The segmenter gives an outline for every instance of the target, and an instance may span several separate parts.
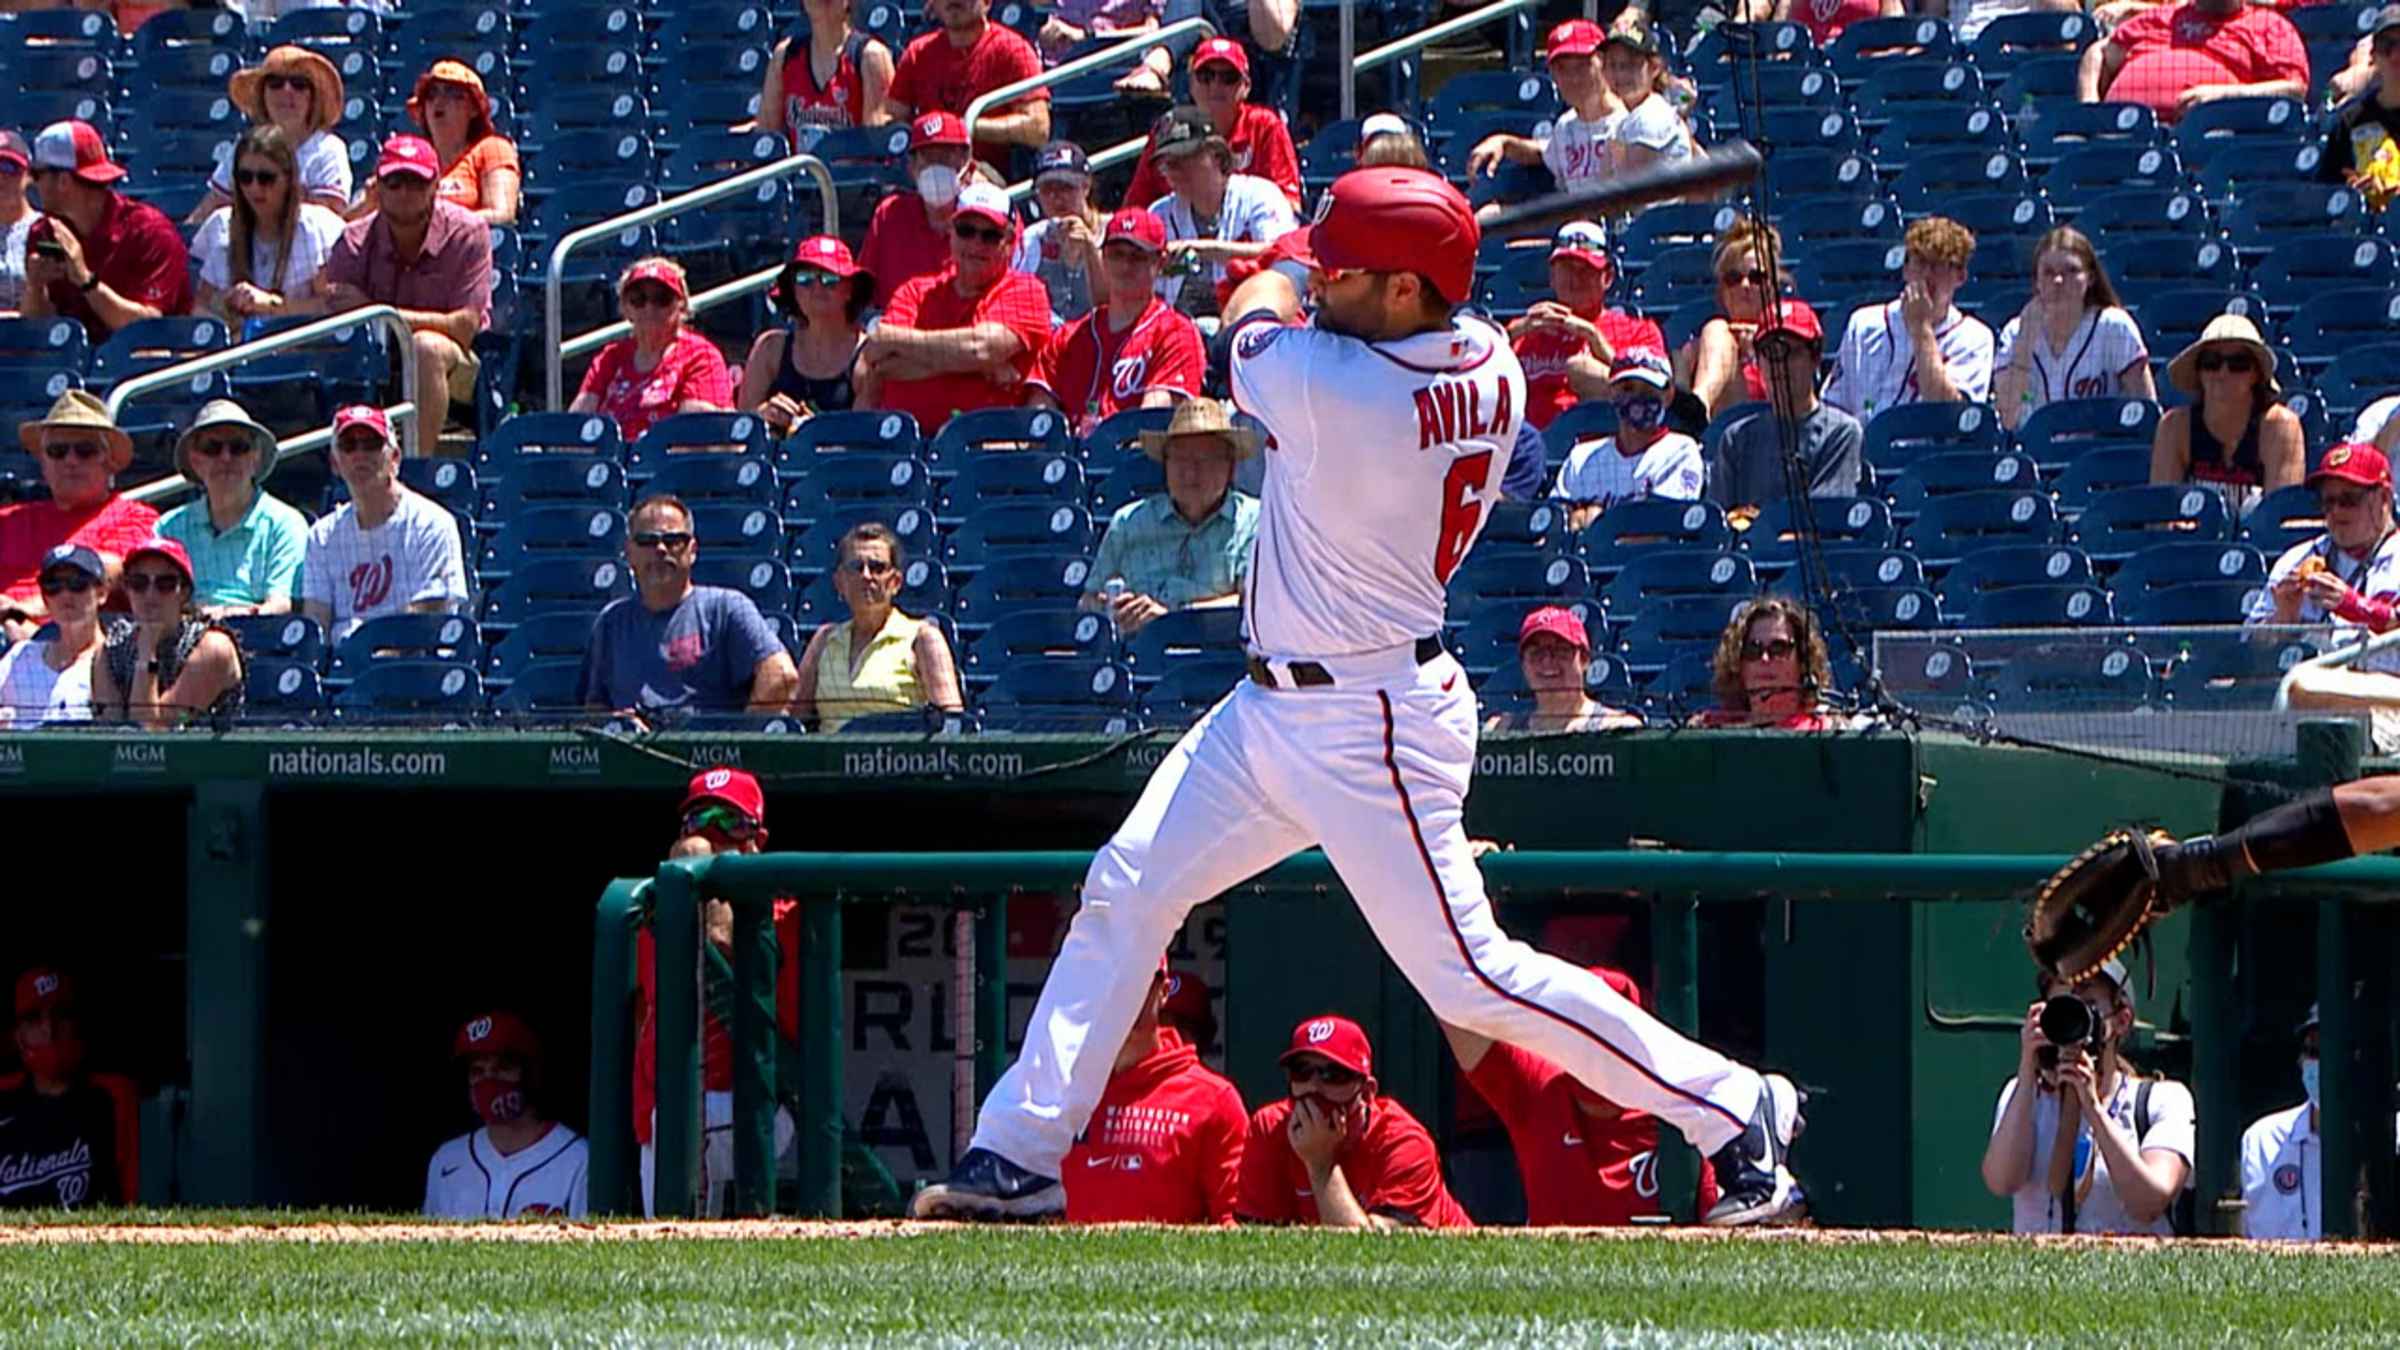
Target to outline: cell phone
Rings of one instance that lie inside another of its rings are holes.
[[[30,256],[48,258],[63,261],[66,257],[66,250],[58,241],[46,239],[30,243],[27,247],[27,251]]]

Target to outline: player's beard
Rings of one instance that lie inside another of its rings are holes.
[[[1349,312],[1337,306],[1330,295],[1320,294],[1315,323],[1319,329],[1365,341],[1375,341],[1381,332],[1388,276],[1376,275],[1371,298],[1362,298]]]

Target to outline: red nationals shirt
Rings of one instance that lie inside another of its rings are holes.
[[[719,408],[731,407],[733,392],[728,366],[713,342],[697,332],[685,328],[652,369],[644,373],[634,368],[635,341],[628,337],[605,345],[589,368],[578,392],[597,396],[600,411],[614,416],[627,443],[638,439],[652,424],[674,413],[687,401],[702,401]]]
[[[1877,0],[1804,0],[1791,16],[1807,27],[1819,49],[1829,48],[1844,30],[1853,23],[1877,17],[1881,9]]]
[[[848,128],[862,125],[864,82],[860,69],[860,59],[866,44],[874,39],[864,34],[851,34],[840,47],[832,77],[822,86],[815,81],[810,44],[805,40],[793,40],[787,48],[784,65],[780,68],[776,98],[783,105],[786,133],[794,150],[798,152],[804,127]]]
[[[69,542],[90,547],[107,559],[115,562],[156,532],[158,513],[150,505],[114,494],[93,507],[69,512],[47,499],[0,508],[0,594],[13,601],[32,601],[39,595],[38,578],[42,557],[54,546]]]
[[[165,317],[190,313],[193,297],[188,249],[176,225],[155,207],[111,191],[108,195],[100,224],[90,239],[78,237],[87,267],[104,284],[125,300],[156,308]],[[64,280],[52,283],[47,293],[55,314],[80,321],[95,346],[112,333],[92,307],[88,296]],[[59,216],[45,216],[29,227],[28,243],[50,238],[59,230],[75,231]]]
[[[1629,1111],[1611,1120],[1596,1119],[1578,1108],[1575,1097],[1584,1091],[1561,1066],[1504,1042],[1494,1042],[1466,1078],[1506,1127],[1520,1168],[1530,1226],[1616,1226],[1630,1223],[1635,1217],[1660,1215],[1656,1161],[1658,1126],[1653,1116]],[[1702,1213],[1717,1202],[1713,1173],[1705,1166],[1700,1169],[1699,1206]]]
[[[2291,79],[2305,87],[2310,77],[2306,47],[2291,22],[2272,9],[2247,5],[2228,16],[2212,16],[2187,3],[2142,11],[2125,20],[2110,39],[2127,58],[2114,81],[2102,93],[2107,100],[2149,105],[2163,123],[2181,116],[2178,97],[2190,87],[2213,84],[2248,84]]]
[[[656,1040],[657,977],[655,940],[647,926],[637,933],[637,977],[640,993],[632,1091],[636,1144],[650,1144],[656,1096],[657,1045]],[[798,1041],[799,902],[779,898],[773,902],[773,920],[781,953],[777,981],[777,1028],[786,1041]],[[729,1093],[732,1089],[730,1032],[726,1025],[704,1007],[702,1041],[703,1091]],[[706,1001],[705,979],[701,990]]]
[[[1474,1223],[1445,1188],[1434,1143],[1426,1129],[1393,1099],[1378,1096],[1369,1103],[1365,1133],[1348,1144],[1336,1162],[1363,1210],[1435,1228],[1471,1228]],[[1292,1149],[1286,1132],[1294,1103],[1288,1098],[1265,1105],[1252,1115],[1242,1161],[1236,1214],[1245,1221],[1318,1225],[1318,1209],[1306,1167]]]
[[[1160,387],[1195,396],[1201,391],[1205,365],[1204,346],[1194,322],[1152,295],[1144,312],[1126,330],[1111,329],[1104,304],[1068,325],[1043,350],[1028,384],[1048,392],[1074,421],[1078,435],[1087,434],[1100,419],[1123,409],[1139,406],[1143,393]]]
[[[1230,1223],[1234,1213],[1236,1188],[1247,1128],[1247,1114],[1235,1086],[1200,1062],[1196,1050],[1172,1030],[1162,1029],[1160,1049],[1133,1067],[1113,1074],[1098,1106],[1062,1163],[1068,1221],[1077,1223],[1142,1222],[1181,1224]]]
[[[1258,104],[1241,103],[1236,126],[1226,138],[1234,160],[1233,171],[1268,179],[1282,189],[1297,213],[1303,207],[1298,155],[1287,125],[1276,111]],[[1122,203],[1129,207],[1147,207],[1172,191],[1146,144]]]
[[[888,97],[892,101],[906,106],[916,114],[939,109],[964,118],[970,103],[981,94],[1040,74],[1043,65],[1032,43],[1002,24],[987,22],[982,35],[964,51],[953,45],[944,31],[938,28],[909,42],[898,59]],[[1009,143],[978,139],[975,148],[977,158],[1005,165]],[[989,111],[996,113],[1019,112],[1027,102],[1049,100],[1050,90],[1039,89]]]
[[[928,220],[923,199],[913,192],[893,192],[882,199],[872,215],[858,264],[876,279],[875,306],[888,308],[892,298],[907,282],[942,271],[952,260],[950,236]]]
[[[1523,367],[1527,383],[1526,421],[1542,429],[1579,401],[1566,376],[1569,361],[1587,348],[1579,338],[1562,330],[1546,328],[1515,338],[1511,343]],[[1620,309],[1609,308],[1596,315],[1581,316],[1594,321],[1616,354],[1643,347],[1664,354],[1667,344],[1657,322],[1631,315]]]
[[[932,275],[918,278],[901,287],[883,313],[883,322],[923,330],[959,329],[987,322],[1000,323],[1018,336],[1023,347],[1012,363],[1020,379],[1003,385],[981,374],[944,374],[918,380],[891,380],[884,383],[880,407],[913,414],[925,436],[931,437],[953,414],[977,408],[1016,405],[1052,330],[1048,291],[1037,276],[1011,270],[1003,271],[991,289],[971,301],[958,293],[954,266]]]

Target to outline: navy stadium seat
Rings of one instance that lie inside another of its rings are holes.
[[[1906,541],[1929,571],[1945,568],[1982,549],[2009,544],[2046,543],[2054,539],[2058,526],[2055,506],[2045,492],[1995,491],[1952,494],[1930,499],[1906,531]]]
[[[964,460],[957,475],[942,487],[935,504],[937,517],[945,523],[961,521],[983,509],[1002,503],[1033,501],[1082,505],[1086,494],[1084,466],[1073,454],[977,454]]]
[[[2072,459],[2055,482],[2055,490],[2061,509],[2079,512],[2095,497],[2118,489],[2148,484],[2151,470],[2151,451],[2141,446],[2123,445],[2085,450]]]
[[[1711,502],[1650,498],[1615,504],[1582,532],[1583,559],[1594,573],[1612,575],[1641,553],[1657,548],[1724,548],[1731,537],[1722,509]]]
[[[1136,689],[1129,671],[1109,661],[1087,659],[1037,660],[1017,662],[1003,669],[978,701],[986,711],[1010,704],[1024,711],[1011,714],[1012,718],[1030,714],[1038,719],[1047,711],[1125,710],[1131,707]]]
[[[319,673],[307,663],[266,658],[245,658],[245,688],[242,721],[254,725],[306,725],[319,719],[327,707]]]
[[[1562,603],[1590,595],[1590,574],[1581,560],[1533,551],[1485,549],[1471,554],[1449,581],[1449,615],[1452,621],[1464,621],[1479,603],[1496,600]]]
[[[410,660],[439,660],[481,664],[482,646],[477,624],[468,616],[454,614],[399,614],[367,619],[334,647],[330,676],[335,681],[358,678],[365,670],[391,661]]]
[[[947,421],[925,449],[924,459],[939,477],[956,473],[967,455],[1006,449],[1032,449],[1054,454],[1072,454],[1077,446],[1067,419],[1062,413],[1044,409],[1010,408],[983,408],[957,414]]]
[[[840,539],[854,527],[873,521],[892,531],[907,559],[938,558],[941,546],[932,510],[914,502],[882,500],[865,502],[830,511],[811,522],[806,530],[788,538],[788,560],[795,574],[811,575],[831,569],[838,561]]]
[[[233,633],[245,659],[261,659],[294,663],[314,669],[323,664],[325,653],[324,631],[315,619],[298,614],[287,613],[271,615],[260,614],[236,616],[220,621]]]
[[[1227,652],[1177,663],[1144,692],[1142,705],[1153,724],[1166,727],[1182,727],[1194,723],[1218,703],[1247,675],[1244,657]]]
[[[2117,489],[2092,498],[2076,523],[2076,542],[2097,563],[2109,567],[2158,542],[2221,541],[2229,536],[2224,494],[2212,485],[2200,483],[2152,484]]]
[[[1978,402],[1906,403],[1877,412],[1864,427],[1864,459],[1879,472],[1900,469],[1921,456],[1972,451],[1996,453],[2007,444],[2007,436],[1996,413]]]
[[[2077,455],[2102,446],[2127,445],[2147,448],[2152,442],[2159,415],[2157,406],[2145,400],[2114,397],[2056,400],[2035,410],[2017,430],[2018,445],[2049,473],[2055,473]]]
[[[2099,36],[2098,24],[2085,13],[2070,10],[2008,13],[1992,18],[1981,30],[1970,48],[1976,66],[1990,75],[2005,78],[2032,59],[2066,54],[2070,60]]]
[[[1244,616],[1237,606],[1177,609],[1152,619],[1123,641],[1122,658],[1140,680],[1154,679],[1181,662],[1210,656],[1242,653]]]
[[[493,712],[504,719],[519,723],[581,718],[589,715],[579,697],[584,662],[579,659],[555,658],[530,661],[515,670],[505,689],[492,698]]]
[[[996,558],[958,587],[952,612],[962,632],[986,626],[1003,615],[1025,609],[1072,605],[1081,599],[1091,568],[1087,559],[1022,555]]]
[[[785,532],[780,511],[772,505],[736,502],[716,502],[691,506],[692,525],[704,557],[712,551],[727,551],[748,555],[775,555],[783,552]]]
[[[1970,628],[2021,628],[2093,626],[2110,622],[2113,617],[2109,591],[2095,584],[2039,584],[2010,587],[1980,592],[1970,600],[1960,622]]]
[[[1689,595],[1723,595],[1747,597],[1757,590],[1757,577],[1750,557],[1730,550],[1673,550],[1644,554],[1633,559],[1600,591],[1606,614],[1613,623],[1629,623],[1651,599]]]
[[[2015,125],[2028,167],[2041,174],[2070,150],[2092,144],[2111,142],[2139,144],[2160,144],[2161,136],[2155,113],[2146,105],[2128,102],[2081,103],[2072,101],[2042,101],[2022,110]]]
[[[2279,644],[2249,641],[2195,643],[2188,655],[2180,656],[2162,683],[2162,691],[2173,707],[2180,711],[2270,710],[2282,681],[2291,668],[2317,654],[2312,644],[2290,641]]]
[[[537,661],[573,660],[580,663],[588,648],[598,610],[550,612],[528,619],[512,628],[503,639],[487,650],[487,681],[505,685],[520,671]]]
[[[1890,630],[1923,630],[1937,627],[1942,620],[1938,599],[1931,590],[1922,586],[1896,586],[1854,589],[1837,593],[1830,600],[1830,616],[1837,623],[1851,630],[1868,633]]]
[[[655,470],[635,488],[636,499],[656,495],[672,495],[695,507],[708,504],[780,505],[779,477],[764,454],[689,452],[654,460]]]
[[[337,720],[371,723],[381,722],[414,725],[474,722],[484,709],[484,692],[476,666],[462,661],[424,660],[397,660],[369,666],[332,700]]]
[[[538,615],[560,612],[588,613],[632,591],[631,571],[620,557],[534,557],[520,563],[486,596],[484,622],[490,628],[503,631]]]
[[[543,555],[596,557],[621,555],[625,541],[625,518],[623,512],[607,506],[551,505],[524,509],[509,518],[496,539],[485,545],[479,570],[487,579],[504,578],[524,561]]]
[[[683,456],[696,453],[735,453],[762,457],[770,452],[772,431],[760,416],[742,412],[679,412],[654,422],[627,452],[627,466],[630,474],[638,479],[660,471]]]
[[[1880,497],[1804,497],[1806,518],[1813,523],[1814,535],[1824,545],[1838,547],[1879,547],[1892,542],[1894,534],[1890,508]],[[1789,566],[1799,557],[1803,508],[1789,499],[1765,504],[1743,535],[1743,545],[1757,565],[1765,569]]]
[[[478,470],[491,466],[504,475],[509,464],[523,456],[561,452],[601,456],[621,463],[624,455],[623,441],[613,418],[597,413],[535,412],[513,415],[479,441],[476,456]]]
[[[966,643],[959,654],[960,668],[975,689],[988,684],[1011,665],[1028,660],[1065,660],[1109,662],[1117,658],[1117,640],[1112,622],[1105,614],[1082,611],[1072,605],[1022,610],[1002,616]]]
[[[921,506],[930,504],[931,474],[913,455],[861,451],[819,457],[790,479],[783,504],[787,522],[795,526],[805,525],[827,514],[874,502]]]
[[[2038,486],[2039,470],[2029,457],[2013,452],[1994,455],[1987,451],[1971,450],[1924,455],[1911,463],[1892,484],[1891,500],[1894,518],[1912,519],[1931,498],[1962,491],[2005,490]]]
[[[482,519],[507,520],[532,506],[576,504],[622,509],[627,505],[624,471],[615,460],[596,455],[554,453],[529,455],[510,464],[492,466],[504,471],[497,481],[484,482]]]
[[[2040,543],[2009,543],[1974,551],[1951,567],[1935,586],[1945,611],[1955,616],[1971,610],[1982,593],[2021,586],[2070,585],[2093,583],[2095,575],[2090,558],[2074,546]]]
[[[954,571],[971,569],[997,558],[1021,554],[1033,554],[1047,557],[1082,556],[1095,540],[1089,513],[1079,503],[1020,499],[979,506],[944,541],[944,559]]]
[[[1996,708],[2004,712],[2126,712],[2146,705],[2151,697],[2153,678],[2151,663],[2142,652],[2118,642],[2094,640],[2046,643],[2016,654],[1991,680]]]
[[[2119,618],[2126,623],[2144,626],[2170,626],[2241,623],[2264,581],[2195,581],[2160,587],[2129,598],[2120,593]]]

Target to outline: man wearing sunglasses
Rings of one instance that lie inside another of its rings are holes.
[[[1604,226],[1594,221],[1572,221],[1560,227],[1551,246],[1549,268],[1553,298],[1539,301],[1507,327],[1528,381],[1527,422],[1543,429],[1579,400],[1611,398],[1616,380],[1611,370],[1620,357],[1640,349],[1664,354],[1668,343],[1656,322],[1607,305],[1607,295],[1617,276]]]
[[[1224,129],[1233,171],[1265,179],[1282,190],[1293,212],[1302,209],[1303,199],[1298,154],[1286,122],[1277,110],[1248,101],[1252,91],[1250,59],[1240,41],[1219,37],[1204,40],[1194,48],[1189,63],[1191,98],[1214,125]],[[1158,163],[1153,145],[1147,143],[1122,200],[1126,207],[1148,207],[1173,190]],[[1151,55],[1163,56],[1163,48]]]
[[[788,649],[748,595],[728,587],[695,585],[692,578],[698,550],[690,509],[677,497],[656,494],[638,503],[629,519],[625,550],[638,593],[611,601],[595,621],[583,668],[580,702],[642,721],[668,711],[711,713],[778,712],[788,705],[798,687],[797,669]]]
[[[398,613],[449,613],[469,599],[458,523],[447,509],[399,482],[400,448],[382,408],[361,405],[341,408],[333,418],[333,466],[352,498],[311,526],[302,575],[302,613],[324,626],[329,642],[337,643],[368,619]]]
[[[1288,1050],[1278,1059],[1287,1076],[1289,1096],[1253,1112],[1242,1157],[1235,1215],[1242,1222],[1390,1231],[1400,1227],[1469,1228],[1474,1223],[1447,1190],[1431,1133],[1397,1102],[1381,1095],[1373,1074],[1371,1046],[1363,1029],[1349,1018],[1329,1015],[1304,1020],[1294,1028]]]
[[[62,121],[45,126],[34,139],[29,167],[46,215],[28,230],[25,256],[26,282],[22,311],[27,317],[63,316],[81,321],[95,347],[118,329],[140,320],[191,312],[193,296],[188,249],[176,225],[155,207],[123,195],[113,187],[128,171],[112,161],[105,141],[94,127],[82,121]]]
[[[24,640],[41,627],[47,614],[38,582],[44,558],[57,546],[71,544],[89,547],[105,561],[112,577],[125,554],[156,531],[157,513],[151,506],[117,495],[113,478],[132,462],[132,440],[114,424],[100,400],[83,390],[68,390],[42,420],[21,424],[17,430],[24,449],[37,457],[50,498],[0,508],[0,628],[11,642]]]
[[[1819,399],[1815,383],[1822,356],[1823,332],[1816,312],[1801,300],[1785,299],[1778,314],[1762,323],[1752,342],[1769,389],[1771,409],[1743,417],[1725,430],[1706,468],[1706,495],[1733,515],[1752,517],[1762,505],[1787,499],[1793,483],[1786,470],[1785,446],[1788,438],[1799,459],[1806,496],[1854,496],[1863,473],[1863,428],[1858,418]]]
[[[1014,225],[1006,192],[980,181],[962,189],[951,217],[951,261],[942,271],[903,284],[861,346],[862,387],[858,404],[911,413],[929,437],[955,413],[978,408],[1020,404],[1036,359],[1053,330],[1048,290],[1037,276],[1012,270]]]
[[[2245,620],[2250,625],[2333,625],[2340,642],[2353,641],[2400,626],[2400,530],[2395,527],[2391,467],[2384,453],[2366,444],[2346,443],[2332,447],[2306,484],[2319,495],[2327,532],[2289,548],[2271,566],[2267,585],[2255,594]],[[2296,669],[2288,692],[2293,709],[2369,714],[2378,751],[2400,748],[2400,652],[2386,651],[2363,657],[2353,668]]]
[[[294,606],[310,523],[295,509],[267,492],[262,485],[275,466],[276,437],[234,401],[221,399],[205,404],[175,444],[174,459],[180,473],[203,488],[204,496],[172,509],[159,521],[157,534],[183,544],[195,570],[194,602],[208,618],[288,613]]]

